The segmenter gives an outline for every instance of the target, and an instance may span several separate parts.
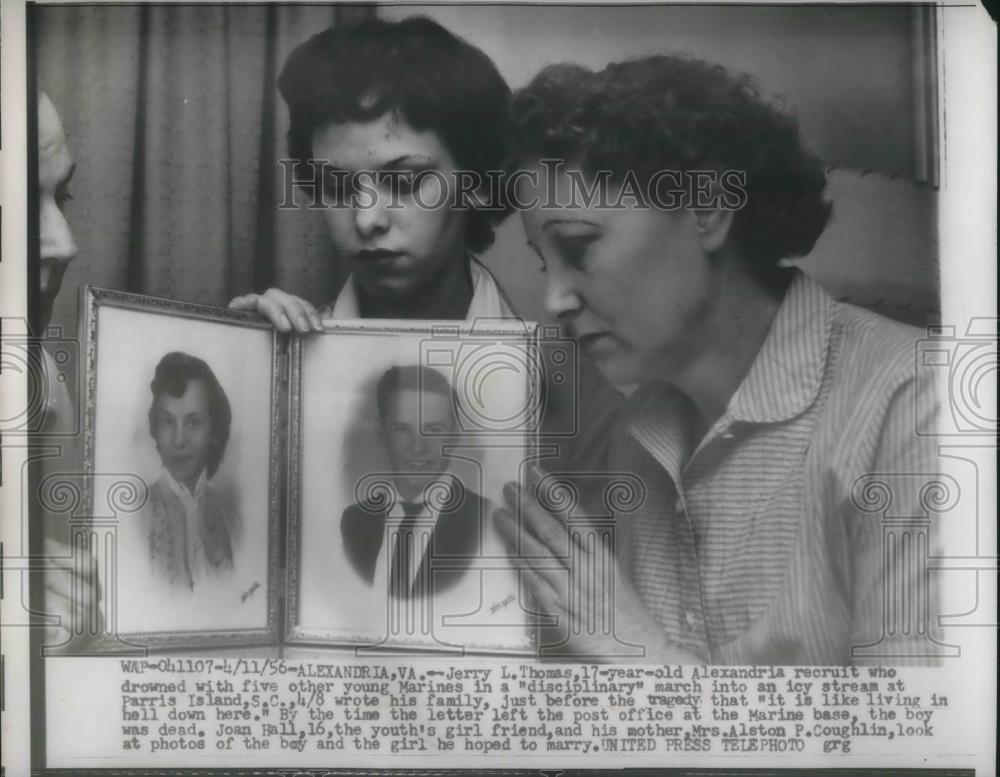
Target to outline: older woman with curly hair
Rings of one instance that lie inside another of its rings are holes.
[[[933,473],[935,455],[927,439],[916,436],[918,410],[931,408],[913,365],[918,331],[833,299],[818,285],[781,260],[808,254],[830,218],[824,167],[803,145],[795,118],[761,98],[750,78],[693,58],[657,56],[610,65],[599,73],[568,64],[546,68],[515,98],[515,145],[521,169],[517,193],[527,237],[546,271],[546,306],[630,399],[620,431],[610,445],[613,469],[639,478],[645,497],[634,512],[615,516],[615,544],[608,584],[598,586],[578,569],[599,563],[599,546],[579,546],[567,555],[572,538],[562,517],[541,508],[535,488],[509,485],[497,521],[531,567],[522,574],[543,609],[570,622],[561,641],[574,655],[591,659],[639,653],[660,662],[746,664],[838,664],[919,656],[927,649],[926,618],[889,644],[883,638],[883,596],[900,583],[914,596],[927,591],[918,566],[907,569],[883,551],[881,520],[856,503],[857,487],[871,473]],[[916,493],[894,493],[893,514],[920,515]],[[584,624],[587,614],[614,613],[614,637]]]

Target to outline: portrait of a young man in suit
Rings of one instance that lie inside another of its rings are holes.
[[[357,575],[371,587],[387,581],[390,595],[397,598],[419,598],[454,587],[466,574],[470,559],[481,554],[484,523],[492,510],[489,501],[463,485],[451,471],[446,447],[454,443],[459,428],[455,415],[456,402],[452,386],[440,372],[420,365],[389,368],[377,381],[376,396],[379,421],[378,434],[392,470],[391,481],[381,493],[393,494],[374,503],[354,503],[341,516],[341,529],[346,555]]]

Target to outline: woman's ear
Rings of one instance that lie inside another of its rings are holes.
[[[721,209],[706,209],[693,211],[697,231],[702,247],[706,254],[715,253],[722,249],[725,244],[732,226],[734,217],[734,210]]]

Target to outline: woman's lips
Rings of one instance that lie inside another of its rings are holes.
[[[397,252],[381,249],[375,249],[373,250],[362,250],[357,253],[357,259],[360,264],[367,266],[381,267],[394,265],[400,259],[405,255],[401,252]]]
[[[577,336],[577,340],[587,351],[600,350],[611,345],[611,335],[606,332],[585,333]]]

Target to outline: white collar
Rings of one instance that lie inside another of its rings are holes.
[[[477,319],[515,318],[513,309],[496,280],[487,268],[470,254],[469,264],[473,293],[466,316],[466,321],[473,321]],[[323,317],[339,319],[361,318],[360,305],[353,275],[348,277],[335,302],[323,312]]]
[[[433,493],[440,489],[450,493],[457,483],[461,489],[460,480],[448,469],[434,481],[424,488],[424,493]],[[390,517],[401,517],[403,513],[402,504],[416,504],[413,500],[404,500],[394,486],[396,493],[396,500],[389,512]],[[420,496],[417,501],[423,504],[426,516],[436,521],[440,516],[440,511],[431,504],[434,500],[426,501]],[[450,502],[450,498],[443,501]]]
[[[164,468],[163,474],[170,489],[181,499],[190,500],[201,498],[205,493],[207,486],[207,478],[205,469],[202,471],[196,483],[193,495],[186,486],[176,481],[172,476],[168,469]]]

